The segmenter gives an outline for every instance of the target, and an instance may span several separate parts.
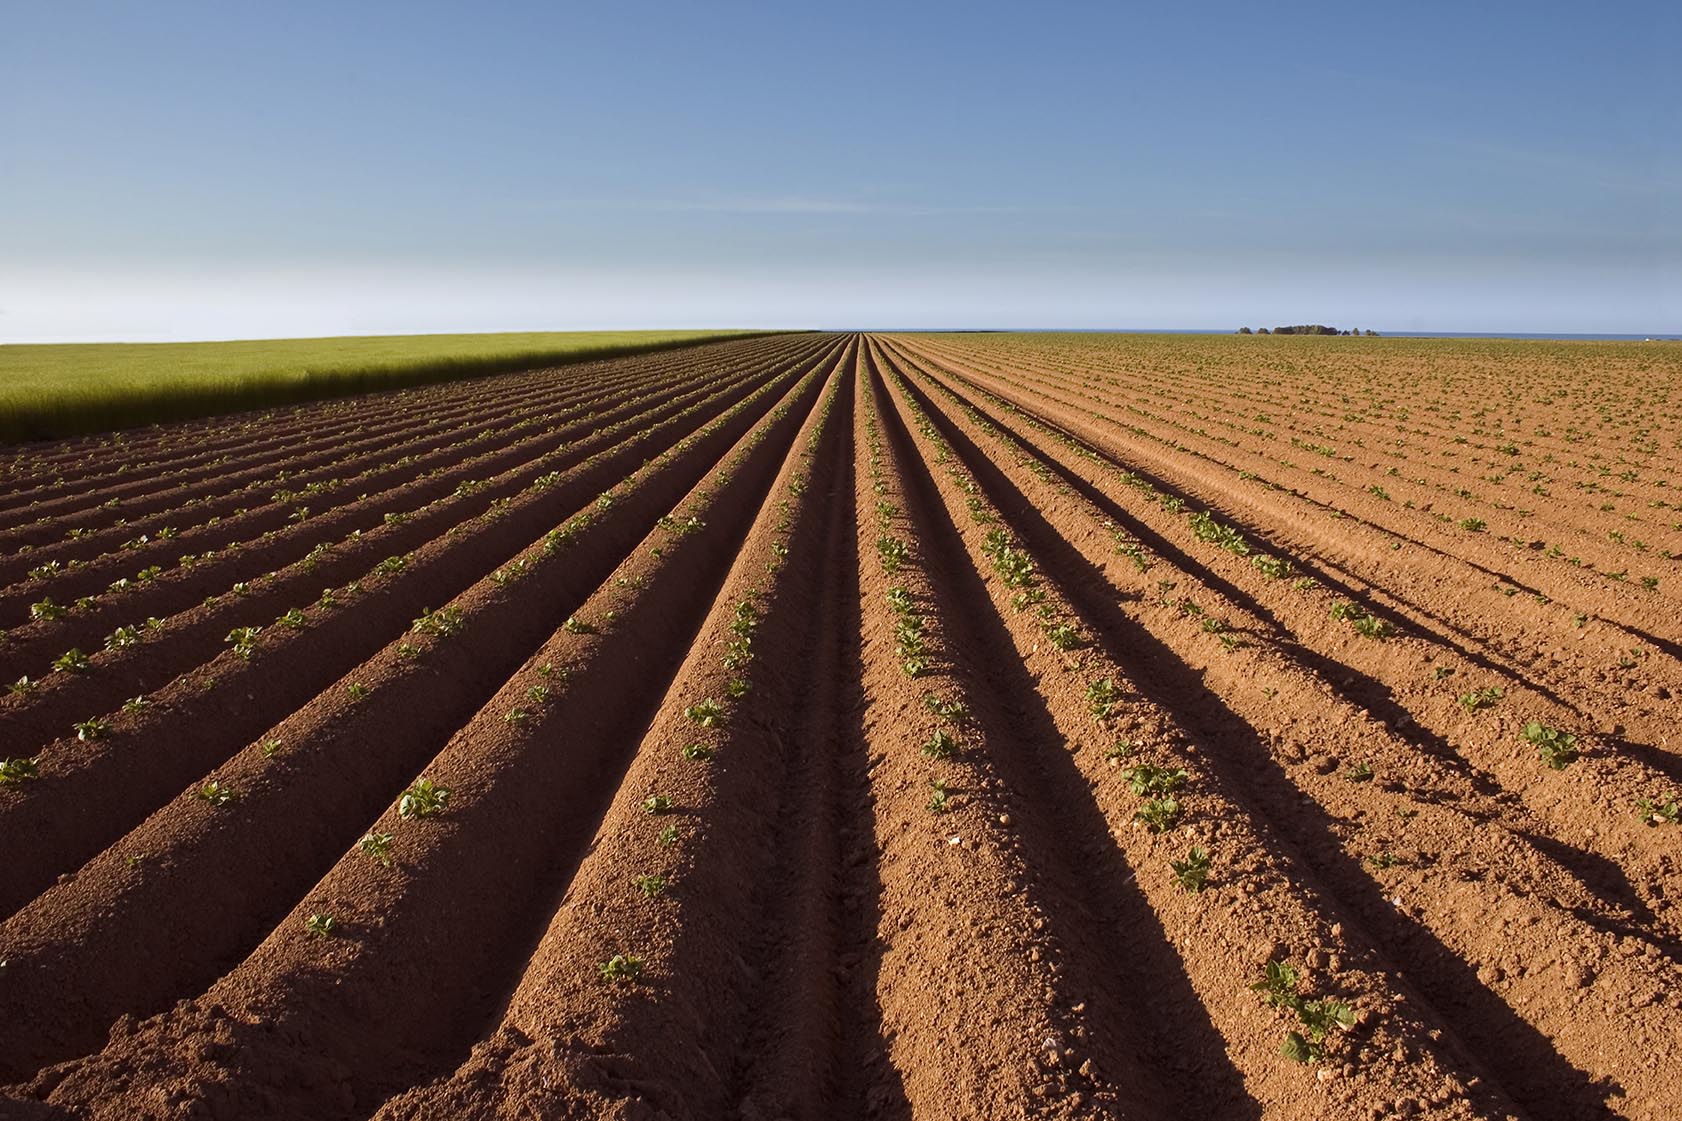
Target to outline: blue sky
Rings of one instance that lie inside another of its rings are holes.
[[[1312,321],[1395,330],[1679,332],[1682,318],[1682,7],[1673,3],[1380,5],[520,3],[10,3],[0,76],[0,341],[227,337],[458,330],[722,325],[1211,328]]]

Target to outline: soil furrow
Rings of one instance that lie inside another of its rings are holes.
[[[1024,549],[994,568],[1018,589],[1009,615],[984,588],[975,588],[971,618],[996,617],[1007,632],[998,641],[1017,650],[1035,676],[1048,722],[1040,724],[1041,760],[1072,760],[1078,775],[1063,769],[1055,804],[1059,820],[1092,796],[1132,871],[1127,878],[1148,896],[1149,907],[1110,903],[1117,914],[1133,916],[1114,934],[1134,954],[1140,925],[1167,938],[1180,961],[1157,961],[1123,983],[1127,993],[1176,1009],[1163,1018],[1180,1024],[1201,1002],[1224,1038],[1224,1046],[1174,1047],[1173,1037],[1156,1037],[1165,1065],[1179,1066],[1187,1055],[1202,1056],[1201,1066],[1183,1071],[1185,1078],[1209,1078],[1209,1055],[1225,1053],[1243,1074],[1245,1092],[1271,1115],[1322,1116],[1332,1101],[1354,1112],[1358,1103],[1402,1091],[1410,1100],[1500,1117],[1506,1105],[1484,1085],[1477,1064],[1447,1041],[1429,1009],[1412,1008],[1407,985],[1384,965],[1375,940],[1356,932],[1336,900],[1320,892],[1276,834],[1254,828],[1235,792],[1244,786],[1207,773],[1211,744],[1179,728],[1178,707],[1150,694],[1115,646],[1117,636],[1100,632],[1052,585],[1016,563],[1033,554]],[[1361,1022],[1344,1052],[1343,1078],[1305,1087],[1269,1037],[1279,1022],[1258,1009],[1250,984],[1268,961],[1305,961],[1311,981],[1357,1009]],[[999,492],[969,445],[952,444],[993,486],[955,485],[970,476],[953,465],[928,483],[946,497],[948,536],[962,539],[975,568],[987,563],[980,532],[1006,532],[1017,516],[1006,518],[987,498]],[[1175,834],[1207,845],[1220,859],[1221,897],[1204,905],[1163,869],[1180,850],[1167,846]],[[1118,775],[1156,774],[1173,793],[1166,824],[1145,827],[1145,797],[1131,804],[1115,790]],[[1064,651],[1047,627],[1055,620],[1071,621],[1090,638]],[[963,492],[976,527],[961,526],[954,489]],[[1113,853],[1089,855],[1080,869],[1118,861]],[[1195,776],[1193,787],[1178,790],[1187,780],[1159,777],[1177,771]],[[1174,977],[1187,976],[1197,992],[1175,991]],[[1149,762],[1145,754],[1172,756],[1165,768]],[[1212,941],[1223,945],[1225,953],[1201,952]],[[933,457],[950,456],[942,442]]]
[[[483,579],[436,614],[450,621],[447,641],[427,641],[425,629],[390,644],[215,771],[214,780],[241,793],[236,814],[209,813],[193,788],[0,928],[9,957],[30,962],[24,983],[0,1001],[53,1008],[31,1018],[28,1037],[13,1038],[0,1026],[0,1048],[15,1077],[89,1049],[99,1038],[73,1035],[77,1027],[97,1029],[122,1014],[150,1016],[182,992],[198,992],[255,945],[407,778],[417,772],[608,574],[693,481],[710,442],[699,441],[679,459],[663,457],[618,488],[614,506],[596,513],[558,550],[539,540],[525,552],[524,576],[503,584]],[[144,915],[184,913],[196,907],[218,908],[235,919],[186,939],[175,924],[145,925]],[[306,816],[295,813],[291,789],[330,770],[337,779]],[[727,487],[751,490],[772,466],[764,455],[746,461]],[[792,391],[783,408],[794,408],[814,388],[810,379]],[[370,693],[358,701],[345,692],[352,681]],[[262,864],[263,853],[279,849],[286,860]],[[705,496],[692,494],[684,505],[706,506]],[[778,425],[767,427],[767,443],[774,447]]]
[[[1673,957],[1677,931],[1654,921],[1654,909],[1682,888],[1671,874],[1656,866],[1652,831],[1618,809],[1664,780],[1640,759],[1624,752],[1599,752],[1584,761],[1595,773],[1592,782],[1567,783],[1511,747],[1519,738],[1519,726],[1509,725],[1494,744],[1475,734],[1468,736],[1464,705],[1403,704],[1418,666],[1436,661],[1437,651],[1411,649],[1416,636],[1408,633],[1379,642],[1351,640],[1323,611],[1308,612],[1314,634],[1303,642],[1301,595],[1214,546],[1204,545],[1208,565],[1225,568],[1249,589],[1235,597],[1239,615],[1216,609],[1212,617],[1246,635],[1260,635],[1320,680],[1320,687],[1302,693],[1331,692],[1355,707],[1344,720],[1377,720],[1394,732],[1397,747],[1431,753],[1438,765],[1462,772],[1473,784],[1454,797],[1504,792],[1508,805],[1520,794],[1529,813],[1511,814],[1491,803],[1483,816],[1502,816],[1516,833],[1553,833],[1556,853],[1579,853],[1573,867],[1603,863],[1588,876],[1648,926],[1647,933]],[[1110,551],[1104,530],[1119,509],[1062,473],[1072,498],[1061,498],[1031,462],[1020,485],[1036,493],[1035,505],[1045,510],[1078,496],[1093,508],[1071,517],[1092,523],[1083,536],[1065,534],[1098,570],[1106,567]],[[1528,694],[1537,687],[1517,667],[1500,666],[1496,692],[1502,706],[1554,725],[1581,719],[1581,714],[1540,690],[1553,704],[1538,701]],[[1180,601],[1214,607],[1198,588],[1225,596],[1230,586],[1209,581],[1207,571],[1176,551],[1157,554],[1181,573]],[[1011,433],[1016,455],[1055,455],[1055,443],[1032,445],[1019,433]],[[1597,856],[1579,850],[1585,816],[1598,822],[1590,839]],[[1278,604],[1278,614],[1260,607],[1261,598]],[[995,424],[995,419],[978,413],[976,423]],[[1260,614],[1261,628],[1245,614]]]
[[[670,380],[669,372],[651,371],[609,385],[556,395],[545,401],[499,402],[491,413],[479,405],[464,405],[456,418],[406,417],[381,434],[351,442],[328,440],[321,450],[263,464],[262,471],[244,470],[247,482],[232,488],[225,476],[199,487],[159,486],[147,493],[147,513],[125,509],[121,526],[92,527],[64,521],[43,528],[44,543],[0,559],[0,579],[8,582],[7,598],[26,593],[20,585],[28,572],[53,561],[75,566],[27,591],[53,594],[66,603],[90,588],[104,588],[89,569],[118,550],[136,565],[173,560],[176,551],[198,552],[283,526],[298,504],[307,500],[318,513],[350,488],[378,487],[401,472],[411,478],[440,465],[450,467],[488,439],[506,442],[552,424],[565,424],[608,403],[644,394]],[[243,509],[256,498],[261,500],[255,509]],[[171,532],[162,537],[152,536],[165,527]],[[82,588],[69,579],[78,575]]]
[[[558,483],[576,500],[585,496],[575,479],[585,477],[607,486],[637,456],[658,445],[658,438],[673,439],[696,417],[712,414],[764,388],[770,374],[728,382],[711,394],[673,401],[642,416],[633,416],[495,477],[459,485],[400,517],[385,519],[372,530],[351,529],[342,539],[322,535],[300,560],[250,576],[245,556],[225,557],[188,577],[178,592],[193,596],[210,593],[201,606],[140,627],[137,610],[127,632],[114,632],[105,651],[90,654],[85,671],[49,673],[24,695],[0,698],[0,712],[19,744],[48,741],[78,718],[113,710],[132,689],[151,691],[212,659],[236,627],[262,626],[313,599],[313,588],[363,580],[394,556],[401,567],[411,550],[454,537],[477,519],[497,518],[551,490],[544,508],[555,506]],[[313,530],[307,521],[301,529],[314,537],[332,522],[341,531],[354,524],[354,510],[339,518],[324,516]],[[796,371],[801,372],[821,359],[813,354]],[[231,575],[249,577],[229,585],[221,582]],[[109,621],[115,622],[116,604],[105,610]]]
[[[847,380],[838,374],[779,473],[677,674],[665,690],[649,725],[523,972],[494,1030],[456,1074],[387,1105],[380,1118],[480,1115],[501,1111],[508,1096],[544,1077],[570,1117],[601,1117],[631,1100],[675,1118],[716,1118],[726,1109],[730,1063],[744,1031],[745,1004],[770,964],[754,956],[754,888],[775,861],[767,845],[782,798],[796,794],[779,783],[796,758],[819,747],[796,737],[835,718],[813,705],[812,615],[807,610],[832,564],[844,505],[833,500],[835,471],[846,433],[835,425],[833,404]],[[616,954],[629,972],[616,978],[601,972]]]
[[[436,531],[427,521],[442,500],[479,492],[465,508],[507,496],[542,470],[564,467],[598,450],[604,430],[639,416],[647,423],[734,385],[748,384],[773,367],[754,365],[735,370],[710,385],[658,388],[593,415],[570,415],[540,432],[515,440],[498,433],[492,445],[448,465],[423,470],[420,464],[396,464],[385,479],[366,480],[363,485],[387,482],[386,489],[314,510],[301,499],[278,511],[279,525],[236,545],[191,556],[178,565],[110,585],[111,596],[96,594],[90,602],[69,599],[76,591],[100,591],[117,563],[128,573],[142,561],[124,554],[32,586],[9,598],[20,615],[35,614],[36,607],[24,608],[43,583],[52,583],[66,609],[61,615],[14,628],[5,635],[4,666],[20,669],[78,643],[94,647],[120,612],[129,618],[168,614],[190,606],[202,595],[295,562],[322,541],[338,541],[355,534],[384,530],[401,549],[404,537],[422,541]],[[182,548],[197,547],[190,533],[179,539]],[[277,516],[260,508],[259,518]]]
[[[437,539],[415,552],[399,571],[363,578],[357,591],[339,590],[334,607],[319,606],[306,617],[307,631],[278,627],[247,658],[227,649],[193,678],[179,678],[139,712],[112,718],[110,732],[94,743],[57,742],[41,753],[40,778],[24,790],[0,793],[0,820],[40,856],[8,867],[0,883],[0,912],[9,913],[58,873],[69,872],[177,790],[204,773],[405,630],[428,605],[449,599],[618,480],[630,465],[665,448],[695,425],[679,416],[628,440],[610,455],[579,466],[551,485],[523,495],[509,507],[480,514],[478,532]],[[126,748],[154,737],[158,728],[169,728],[173,748],[164,758],[148,759]],[[784,374],[747,399],[766,409],[775,398],[766,393],[794,378]],[[741,411],[729,424],[743,431],[756,413]]]
[[[583,849],[663,691],[608,690],[609,683],[628,677],[661,682],[675,672],[762,502],[739,495],[717,507],[704,528],[674,536],[662,528],[627,558],[609,580],[574,615],[590,626],[560,629],[426,767],[424,776],[452,791],[442,813],[411,822],[389,807],[369,832],[392,835],[390,869],[352,849],[256,950],[203,996],[115,1036],[103,1053],[41,1072],[26,1093],[99,1115],[109,1080],[140,1061],[152,1086],[171,1083],[170,1068],[192,1063],[219,1034],[238,1036],[239,1046],[223,1053],[241,1077],[204,1086],[213,1110],[227,1098],[241,1117],[365,1116],[390,1095],[428,1077],[468,1043],[495,1008],[500,979],[519,966]],[[437,959],[436,900],[456,900],[448,963]],[[335,916],[335,936],[312,940],[303,928],[310,913]],[[550,690],[540,703],[529,692],[538,685]],[[662,632],[676,642],[648,641]],[[515,707],[528,716],[508,720]]]
[[[1209,757],[1218,765],[1244,769],[1259,794],[1257,812],[1279,823],[1306,860],[1363,920],[1456,1031],[1500,1077],[1505,1088],[1537,1116],[1613,1116],[1601,1102],[1608,1093],[1652,1101],[1657,1090],[1639,1058],[1632,1062],[1603,1054],[1593,1043],[1613,1030],[1609,1023],[1593,1024],[1599,1008],[1585,1002],[1566,1018],[1523,1019],[1472,976],[1467,964],[1489,950],[1468,941],[1472,930],[1443,922],[1438,906],[1408,906],[1420,923],[1416,931],[1396,930],[1393,918],[1400,904],[1386,897],[1373,906],[1381,886],[1353,861],[1339,860],[1332,851],[1344,832],[1330,805],[1346,813],[1364,790],[1306,764],[1290,770],[1294,789],[1269,788],[1273,772],[1257,773],[1253,758],[1241,763],[1217,749]],[[1594,935],[1570,914],[1525,901],[1533,895],[1553,894],[1523,882],[1524,870],[1538,864],[1536,852],[1526,854],[1515,835],[1481,862],[1509,861],[1504,877],[1490,877],[1483,890],[1469,888],[1452,874],[1431,877],[1408,897],[1428,900],[1479,895],[1478,909],[1519,914],[1545,944],[1578,946],[1592,960],[1604,960],[1605,952],[1593,953]],[[1014,495],[1007,501],[1016,525],[1035,529],[1026,540],[1044,555],[1056,552],[1057,533],[1024,498]],[[1639,980],[1620,969],[1596,978],[1620,1015],[1641,992]],[[952,432],[967,462],[979,467],[996,494],[1011,486],[967,441]],[[1464,822],[1457,829],[1436,809],[1415,808],[1426,836],[1469,832]],[[1640,1031],[1660,1037],[1672,1030],[1664,1013],[1644,1017]],[[1195,712],[1221,713],[1230,700],[1216,683],[1222,676],[1209,669],[1210,680],[1222,703]],[[1227,720],[1227,734],[1257,735],[1234,715]],[[1213,740],[1220,728],[1205,715],[1200,729]],[[1556,1049],[1561,1048],[1589,1069],[1572,1069]],[[1087,609],[1101,613],[1105,595],[1087,599]],[[1355,812],[1375,817],[1385,801],[1378,799],[1370,810]],[[1079,559],[1065,555],[1063,566],[1080,565]],[[1101,574],[1095,569],[1086,587],[1100,582]],[[1467,914],[1464,904],[1442,911]],[[1533,873],[1545,883],[1546,868]]]

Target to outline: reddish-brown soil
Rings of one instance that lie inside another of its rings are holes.
[[[1142,1118],[1670,1118],[1682,1113],[1682,882],[1679,748],[1682,418],[1670,400],[1682,363],[1671,350],[1431,341],[805,335],[753,340],[12,450],[0,475],[0,663],[16,686],[0,702],[0,1118]],[[403,796],[424,781],[450,791],[437,813],[405,817]],[[1257,987],[1271,963],[1290,970],[1270,1002]]]

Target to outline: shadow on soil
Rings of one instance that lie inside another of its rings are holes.
[[[948,424],[943,433],[995,503],[1008,512],[1022,538],[1095,630],[1097,640],[1147,699],[1175,715],[1206,747],[1205,757],[1234,791],[1250,791],[1252,807],[1274,835],[1285,840],[1293,863],[1313,869],[1339,902],[1358,918],[1368,935],[1407,976],[1481,1063],[1493,1072],[1507,1095],[1544,1121],[1575,1121],[1613,1116],[1604,1101],[1622,1089],[1608,1080],[1595,1080],[1559,1055],[1549,1040],[1480,983],[1472,966],[1439,940],[1428,927],[1404,915],[1383,896],[1381,886],[1344,852],[1331,818],[1317,803],[1306,801],[1260,735],[1234,713],[1173,650],[1115,606],[1106,576],[1076,551],[973,444]]]
[[[1093,1037],[1100,1064],[1114,1073],[1142,1068],[1196,1077],[1163,1077],[1145,1093],[1163,1104],[1166,1116],[1207,1115],[1238,1119],[1260,1117],[1260,1106],[1248,1093],[1163,927],[1110,834],[1110,826],[1093,799],[1088,781],[1075,765],[1030,673],[1014,653],[1014,642],[988,596],[983,578],[959,543],[958,529],[895,411],[883,410],[883,430],[903,466],[907,500],[915,503],[937,589],[948,589],[952,600],[944,614],[956,650],[970,652],[974,683],[986,686],[971,696],[982,724],[1000,733],[988,738],[994,768],[1016,796],[1022,819],[1019,832],[1048,890],[1041,897],[1053,929],[1061,931],[1072,948],[1085,947],[1088,952],[1072,954],[1068,967],[1083,986],[1104,994],[1123,1032],[1139,1032],[1148,1056],[1117,1055]],[[1097,962],[1111,962],[1114,970],[1096,971]]]
[[[1093,484],[1049,457],[1041,457],[1057,476],[1170,563],[1188,572],[1202,567],[1188,555],[1140,523]],[[1407,620],[1396,620],[1405,631],[1442,648],[1489,673],[1510,672],[1494,660],[1472,649],[1472,636],[1419,603],[1389,590],[1385,593],[1419,616],[1430,620],[1446,633],[1430,633]],[[1111,466],[1141,478],[1163,494],[1181,501],[1188,509],[1203,503],[1185,490],[1136,465],[1129,464],[1037,412],[1012,401],[1018,412]],[[1290,557],[1302,573],[1349,600],[1360,602],[1365,594],[1347,581],[1333,576],[1327,566],[1308,563],[1274,543],[1254,525],[1222,511],[1222,518],[1265,552]],[[1212,588],[1256,615],[1277,631],[1284,629],[1270,611],[1226,580],[1204,568],[1201,578]],[[1573,707],[1546,686],[1527,679],[1530,688],[1564,707]],[[977,406],[973,399],[953,391],[956,397],[996,424],[998,418]],[[942,367],[947,376],[982,393],[968,378]],[[1474,565],[1479,570],[1521,587],[1505,575]],[[1000,426],[1001,432],[1020,444],[1020,439]],[[1314,502],[1329,515],[1332,508]],[[1663,641],[1649,639],[1662,648]]]

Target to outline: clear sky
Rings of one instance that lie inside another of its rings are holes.
[[[1682,2],[1297,4],[1091,3],[370,2],[0,0],[0,340],[152,339],[509,329],[776,325],[1193,328],[1314,322],[1392,330],[1682,332]]]

